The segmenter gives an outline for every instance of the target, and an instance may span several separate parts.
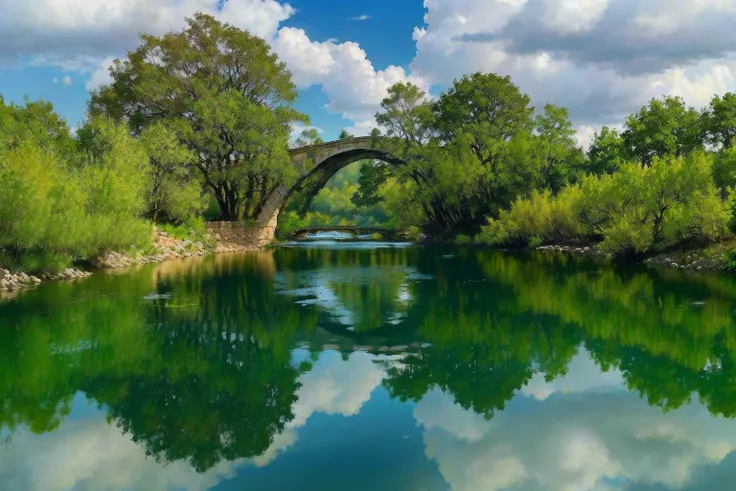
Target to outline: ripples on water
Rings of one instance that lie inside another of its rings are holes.
[[[375,490],[729,490],[736,480],[736,282],[732,277],[624,267],[564,256],[413,247],[407,244],[329,241],[297,243],[273,250],[148,265],[124,274],[102,274],[72,283],[51,283],[0,301],[0,490]]]

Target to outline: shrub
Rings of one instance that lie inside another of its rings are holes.
[[[113,249],[121,250],[129,247],[145,244],[151,228],[139,218],[144,206],[143,193],[145,174],[141,169],[147,159],[124,128],[102,121],[98,130],[95,150],[76,153],[73,160],[62,161],[58,155],[30,139],[10,148],[0,149],[0,250],[5,251],[0,258],[9,267],[19,266],[32,272],[53,271],[67,267],[75,260],[93,257],[104,250]]]
[[[736,249],[730,249],[723,254],[721,258],[723,265],[727,270],[732,272],[736,270]]]
[[[460,234],[455,237],[455,244],[459,246],[464,246],[471,245],[473,242],[473,238],[470,236],[462,234]]]
[[[477,239],[489,245],[503,244],[521,246],[582,238],[591,239],[602,236],[601,248],[614,254],[640,253],[689,241],[705,243],[726,237],[736,198],[726,202],[721,199],[712,174],[713,157],[701,152],[696,152],[684,158],[655,158],[650,166],[623,163],[613,175],[586,176],[580,183],[566,187],[555,197],[547,191],[533,191],[529,198],[517,198],[509,210],[502,211],[497,219],[489,219]]]
[[[533,191],[529,198],[517,198],[510,209],[502,211],[496,220],[490,219],[482,228],[477,240],[484,243],[492,245],[502,244],[520,246],[529,246],[533,238],[537,246],[545,242],[565,242],[580,236],[582,232],[582,226],[574,208],[576,202],[574,196],[579,192],[576,186],[571,186],[562,191],[557,197],[553,197],[549,191]]]

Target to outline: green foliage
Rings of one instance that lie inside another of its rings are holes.
[[[644,165],[650,165],[655,157],[664,157],[669,155],[682,156],[703,148],[704,135],[702,122],[699,114],[695,109],[687,107],[681,98],[667,96],[660,100],[652,99],[648,105],[626,119],[626,129],[622,135],[627,157],[638,160]]]
[[[0,149],[0,245],[4,266],[19,267],[35,272],[55,271],[67,267],[75,260],[91,258],[105,250],[144,245],[151,230],[140,218],[145,206],[144,193],[147,182],[147,155],[123,127],[101,118],[87,122],[83,131],[85,139],[79,141],[76,150],[62,137],[60,149],[53,146],[58,140],[44,141],[31,137],[23,142]],[[52,133],[57,126],[57,120],[44,111],[28,121],[27,127],[39,132],[50,121]],[[14,108],[2,107],[7,113],[27,112],[27,108]]]
[[[486,216],[494,216],[507,207],[519,196],[527,194],[534,189],[549,189],[555,192],[576,179],[583,167],[584,156],[574,140],[574,130],[565,109],[549,105],[535,118],[527,96],[521,93],[508,77],[477,73],[455,81],[452,87],[433,103],[426,102],[426,95],[413,85],[397,84],[390,91],[375,119],[387,130],[388,140],[382,140],[382,149],[408,164],[398,168],[389,168],[394,180],[404,188],[397,207],[386,205],[393,213],[408,208],[413,216],[416,209],[424,218],[414,218],[414,223],[422,223],[436,236],[450,236],[459,233],[476,233]],[[388,168],[369,170],[356,197],[362,202],[373,203],[381,197],[376,187],[388,187]]]
[[[471,236],[462,234],[458,234],[455,238],[455,245],[461,246],[465,246],[470,245],[473,243],[473,239]]]
[[[161,123],[157,122],[145,128],[141,133],[140,141],[149,156],[150,170],[150,177],[147,215],[155,222],[162,218],[169,221],[176,222],[184,221],[198,215],[205,210],[206,200],[202,190],[202,184],[199,175],[193,174],[193,170],[190,164],[195,160],[191,151],[182,144],[176,133]]]
[[[355,136],[351,134],[345,129],[342,129],[338,137],[338,140],[342,140],[352,138]]]
[[[709,106],[705,111],[703,116],[704,124],[704,129],[707,141],[718,148],[725,149],[729,148],[735,143],[736,133],[736,94],[730,92],[720,96],[716,95],[711,101]]]
[[[405,231],[405,235],[409,240],[414,241],[419,241],[422,237],[422,232],[421,228],[415,225],[410,225],[412,226],[407,227]]]
[[[617,170],[619,166],[625,162],[625,152],[624,141],[617,130],[604,126],[599,133],[595,133],[593,141],[588,151],[588,160],[586,170],[590,173],[598,175],[606,173],[611,173]]]
[[[613,175],[587,176],[580,183],[569,186],[555,196],[548,192],[533,191],[530,198],[518,198],[509,210],[501,212],[498,219],[489,219],[478,239],[490,245],[505,244],[522,246],[537,237],[544,242],[563,242],[577,240],[593,240],[602,236],[601,248],[616,254],[631,252],[639,253],[692,241],[704,243],[726,237],[730,212],[728,204],[721,199],[712,177],[712,156],[698,151],[685,157],[656,158],[648,168],[637,164],[623,164]]]
[[[297,94],[289,72],[264,40],[203,14],[194,14],[183,31],[169,33],[161,37],[143,35],[141,45],[111,67],[112,83],[92,95],[90,113],[103,114],[128,123],[135,134],[140,134],[147,128],[157,123],[175,132],[180,143],[191,151],[195,159],[192,166],[218,201],[222,218],[227,220],[252,219],[275,187],[293,182],[298,176],[288,157],[289,129],[294,122],[307,122],[307,118],[290,107]]]
[[[401,139],[417,145],[425,143],[432,134],[434,119],[431,106],[426,99],[426,94],[416,86],[410,83],[399,82],[388,89],[388,94],[381,104],[383,111],[376,115],[376,122],[386,129],[386,136]]]
[[[539,245],[545,242],[568,242],[579,238],[583,233],[583,227],[574,210],[576,196],[579,188],[575,185],[563,190],[558,197],[553,197],[550,191],[533,191],[529,199],[518,197],[509,210],[502,211],[497,219],[489,219],[487,224],[483,226],[477,240],[490,245],[512,245],[521,247],[534,244]]]
[[[379,163],[364,165],[360,167],[360,175],[358,179],[358,188],[352,196],[351,201],[358,207],[367,207],[375,205],[382,201],[379,191],[380,187],[386,182],[390,174],[390,170],[387,164]]]
[[[24,104],[19,106],[14,104],[6,105],[0,95],[0,151],[7,151],[15,149],[25,143],[31,143],[44,151],[56,153],[63,157],[67,157],[74,147],[74,142],[66,122],[61,116],[54,112],[52,104],[43,100],[33,101],[25,99]]]
[[[319,136],[319,131],[315,128],[309,128],[303,130],[294,142],[294,147],[300,147],[320,144],[324,143],[323,139]]]
[[[732,249],[725,252],[721,258],[722,263],[726,270],[733,272],[736,271],[736,249]]]

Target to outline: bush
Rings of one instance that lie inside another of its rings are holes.
[[[91,258],[108,249],[123,249],[144,244],[151,229],[139,217],[144,205],[143,192],[146,174],[140,170],[147,160],[124,128],[105,122],[100,122],[96,136],[97,147],[86,149],[63,163],[57,153],[46,148],[30,138],[16,145],[0,150],[0,250],[4,251],[0,258],[4,266],[19,267],[32,272],[55,271],[67,267],[75,260]]]
[[[467,235],[460,234],[455,237],[455,244],[459,246],[465,246],[470,245],[474,242],[472,237]]]
[[[655,158],[651,166],[623,163],[613,175],[586,176],[580,183],[566,187],[556,197],[547,191],[533,191],[529,198],[517,198],[509,210],[502,211],[497,219],[489,219],[477,239],[489,245],[509,245],[524,246],[531,243],[562,242],[580,238],[590,240],[602,237],[601,248],[614,254],[640,253],[685,242],[706,243],[724,238],[729,234],[728,227],[736,197],[729,202],[722,200],[713,178],[712,169],[713,157],[702,152],[697,152],[682,158]]]
[[[565,242],[579,237],[583,230],[582,224],[573,206],[576,204],[575,195],[579,194],[579,189],[574,185],[563,190],[557,197],[553,197],[549,191],[533,191],[529,199],[517,198],[510,209],[501,212],[498,219],[489,219],[486,225],[482,227],[481,231],[477,238],[479,242],[491,245],[531,246],[532,240],[538,246],[546,242]]]
[[[727,251],[722,255],[721,260],[724,266],[727,270],[732,272],[736,271],[736,249],[732,249]]]

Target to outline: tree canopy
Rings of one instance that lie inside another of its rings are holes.
[[[134,134],[139,135],[156,122],[173,131],[194,157],[191,166],[198,171],[202,184],[215,196],[223,219],[235,220],[255,217],[270,194],[279,184],[292,182],[297,176],[288,158],[288,140],[292,123],[309,121],[291,106],[297,95],[290,73],[264,40],[199,12],[187,21],[186,29],[161,36],[143,35],[141,45],[111,67],[112,82],[92,95],[89,109],[92,115],[103,114],[129,124]]]

